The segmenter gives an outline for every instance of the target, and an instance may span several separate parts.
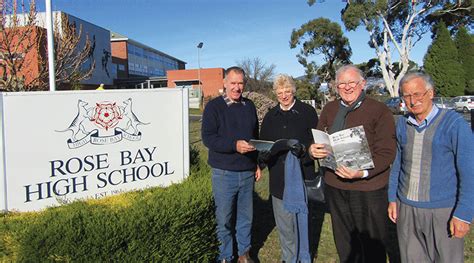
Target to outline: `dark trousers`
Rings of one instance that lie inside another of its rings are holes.
[[[368,262],[373,263],[382,262],[386,263],[386,258],[387,246],[390,242],[389,227],[389,221],[387,213],[388,202],[387,199],[387,188],[367,192],[359,191],[342,190],[326,185],[325,192],[331,216],[332,226],[335,243],[340,260],[340,262]]]

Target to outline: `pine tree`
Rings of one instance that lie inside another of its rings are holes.
[[[461,27],[458,31],[455,38],[455,42],[458,52],[459,56],[459,60],[463,68],[464,72],[464,77],[465,81],[464,85],[466,94],[474,94],[474,40],[472,35],[470,35],[465,27]]]
[[[447,96],[449,97],[463,95],[464,93],[464,84],[465,82],[463,69],[458,59],[458,52],[454,42],[451,38],[450,34],[444,23],[442,21],[438,24],[436,36],[428,50],[428,51],[424,58],[424,69],[433,79],[436,89],[437,96]]]

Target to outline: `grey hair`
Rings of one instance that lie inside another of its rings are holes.
[[[337,81],[340,75],[350,70],[352,70],[354,71],[360,76],[361,80],[365,80],[363,72],[357,67],[355,65],[349,64],[350,65],[345,65],[339,68],[336,72],[335,78],[337,83]]]
[[[230,72],[234,72],[234,73],[243,75],[245,80],[246,76],[245,72],[241,67],[235,66],[234,66],[227,68],[224,72],[224,78],[226,78]]]
[[[403,85],[412,80],[417,78],[421,78],[424,81],[426,90],[432,89],[433,91],[434,89],[434,83],[431,77],[427,74],[421,72],[415,71],[411,72],[409,72],[404,75],[400,81],[399,84],[400,90]]]
[[[291,89],[291,90],[294,95],[296,92],[296,85],[293,79],[293,78],[288,75],[284,74],[280,74],[276,76],[273,83],[273,91],[275,92],[279,89]]]

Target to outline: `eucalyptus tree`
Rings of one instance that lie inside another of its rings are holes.
[[[349,63],[352,52],[350,47],[349,40],[344,36],[340,25],[325,18],[318,18],[303,24],[298,30],[294,29],[291,34],[290,47],[295,48],[301,46],[300,52],[297,56],[299,63],[305,67],[307,76],[311,78],[315,75],[319,76],[320,82],[329,82],[334,79],[337,67],[341,64]],[[317,55],[321,55],[325,62],[319,66],[312,58]]]
[[[451,35],[454,35],[459,29],[463,27],[466,29],[474,30],[474,11],[473,0],[460,0],[456,1],[445,1],[442,4],[442,8],[438,9],[426,16],[425,22],[432,26],[433,38],[435,34],[436,29],[436,25],[440,22],[444,22],[447,27],[450,31]]]
[[[381,66],[381,72],[388,91],[391,96],[399,96],[399,82],[409,69],[410,53],[412,49],[425,33],[431,29],[428,18],[435,19],[440,14],[458,13],[459,14],[472,13],[472,4],[466,4],[466,0],[447,0],[445,1],[433,0],[347,0],[347,4],[341,12],[341,17],[346,29],[350,31],[355,30],[360,27],[364,27],[369,34],[369,46],[374,49]],[[316,0],[307,0],[309,5],[315,4]],[[399,69],[395,69],[395,59],[398,60]]]

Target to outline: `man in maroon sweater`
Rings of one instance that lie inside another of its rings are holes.
[[[390,166],[395,157],[396,146],[394,120],[390,111],[384,104],[365,96],[364,87],[366,83],[360,70],[351,64],[339,69],[336,74],[336,86],[340,99],[330,102],[323,108],[317,128],[331,134],[344,129],[363,125],[375,166],[373,169],[363,170],[353,170],[343,166],[338,167],[335,171],[327,169],[325,173],[326,187],[325,193],[330,211],[334,238],[338,254],[341,262],[386,262],[387,245],[389,240],[387,205],[387,188]],[[325,158],[328,154],[323,145],[316,142],[310,148],[311,155],[315,158]],[[399,260],[391,258],[391,262]],[[390,256],[393,251],[388,251]],[[398,255],[395,251],[393,254]]]

